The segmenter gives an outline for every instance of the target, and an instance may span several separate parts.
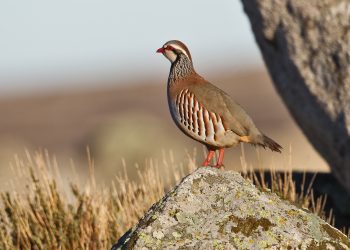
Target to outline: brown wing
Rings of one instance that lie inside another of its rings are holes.
[[[188,89],[194,94],[199,102],[209,111],[217,114],[222,117],[226,126],[235,133],[240,136],[247,136],[253,134],[260,134],[260,133],[254,124],[252,120],[239,104],[232,100],[230,96],[223,91],[218,88],[207,81],[204,81],[199,84],[194,83],[188,85]]]

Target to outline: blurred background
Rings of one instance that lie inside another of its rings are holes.
[[[37,0],[33,1],[1,1],[0,9],[0,183],[8,180],[10,173],[9,163],[16,154],[23,154],[27,148],[30,152],[40,149],[47,149],[51,154],[56,156],[63,174],[74,160],[77,170],[83,174],[87,169],[86,149],[88,145],[95,162],[98,181],[106,182],[121,170],[123,158],[129,172],[133,173],[135,164],[143,167],[148,160],[162,161],[163,157],[172,157],[174,161],[185,162],[195,151],[199,164],[204,158],[204,147],[181,134],[172,122],[166,100],[166,85],[170,64],[163,56],[155,53],[167,40],[178,39],[187,44],[191,52],[196,70],[208,80],[227,92],[245,108],[261,130],[285,147],[282,155],[245,145],[246,162],[253,167],[273,167],[280,169],[287,167],[303,171],[328,171],[328,166],[308,142],[289,114],[273,86],[264,65],[240,1],[225,0],[218,3],[207,0],[185,1],[181,0],[165,5],[162,0],[140,1],[107,1],[68,0],[54,1]],[[227,169],[241,169],[241,147],[227,150],[225,162]]]

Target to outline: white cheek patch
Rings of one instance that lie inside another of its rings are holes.
[[[164,52],[165,57],[170,61],[173,62],[175,61],[177,56],[174,52],[169,50],[165,50],[165,54]]]

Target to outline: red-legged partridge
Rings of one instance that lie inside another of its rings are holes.
[[[222,165],[224,154],[224,149],[235,146],[241,142],[243,142],[270,148],[273,151],[281,152],[282,147],[277,143],[259,131],[252,120],[239,104],[232,100],[230,96],[223,91],[201,77],[194,69],[191,56],[187,47],[181,41],[173,40],[164,44],[164,45],[156,51],[163,54],[171,63],[170,72],[167,87],[168,102],[172,118],[176,124],[186,135],[203,144],[208,148],[208,155],[203,165],[208,167],[214,155],[215,150],[219,150],[219,156],[215,167],[220,168]]]

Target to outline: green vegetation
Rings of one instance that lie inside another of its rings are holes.
[[[150,162],[143,171],[137,170],[138,181],[131,181],[125,173],[117,176],[114,182],[106,188],[96,185],[94,177],[94,162],[89,158],[88,165],[91,176],[85,185],[78,184],[78,181],[71,181],[69,190],[60,175],[56,161],[44,153],[36,153],[32,157],[29,153],[25,159],[16,158],[13,186],[9,191],[1,193],[0,214],[0,249],[109,249],[125,231],[134,226],[151,205],[160,199],[166,191],[188,173],[197,165],[190,159],[186,168],[164,159],[160,166]],[[271,170],[272,186],[268,186],[262,174],[257,175],[252,171],[243,171],[243,176],[252,180],[259,188],[272,191],[302,207],[332,222],[332,216],[327,217],[324,211],[325,197],[315,199],[311,187],[302,188],[302,193],[298,194],[290,172],[278,174]],[[255,225],[273,226],[267,221],[259,221],[244,230],[254,230]],[[161,175],[159,169],[163,170]]]

